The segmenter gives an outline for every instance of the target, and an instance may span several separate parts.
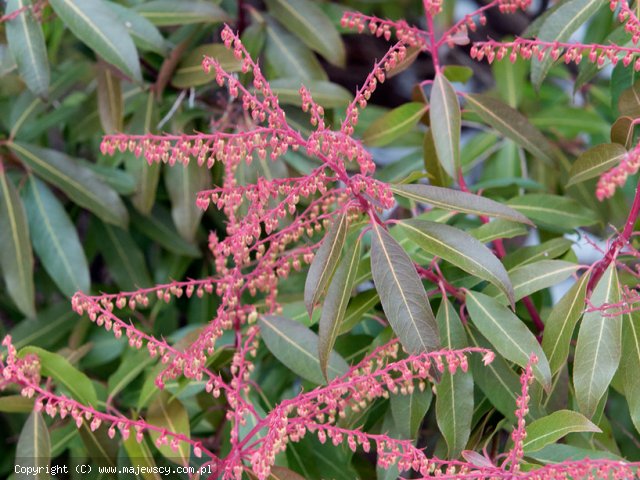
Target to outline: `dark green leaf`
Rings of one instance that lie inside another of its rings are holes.
[[[15,142],[8,145],[38,176],[59,188],[77,204],[91,211],[106,222],[125,227],[128,222],[128,214],[126,208],[117,193],[101,181],[93,172],[79,164],[76,160],[60,152],[31,145]]]
[[[460,171],[460,147],[461,117],[459,104],[455,90],[443,74],[439,74],[435,77],[430,96],[430,119],[431,129],[438,158],[442,166],[451,178],[457,178]]]
[[[128,30],[136,46],[142,50],[152,51],[161,55],[165,55],[168,49],[167,44],[158,29],[147,19],[132,9],[123,6],[114,2],[108,1],[107,5],[116,15],[118,19]]]
[[[580,413],[568,410],[559,410],[545,417],[535,420],[526,427],[526,437],[523,443],[523,449],[526,454],[539,450],[546,446],[554,443],[561,438],[570,433],[577,432],[600,432],[600,429]]]
[[[526,194],[513,198],[507,202],[508,205],[531,219],[538,225],[554,231],[570,231],[576,228],[584,226],[592,225],[597,222],[597,217],[591,210],[571,198],[548,194]]]
[[[4,167],[0,162],[0,246],[0,268],[8,293],[22,313],[29,317],[35,317],[35,299],[33,275],[33,256],[26,214],[22,201],[16,190],[4,171]]]
[[[178,2],[171,0],[153,0],[136,5],[135,10],[155,25],[160,26],[183,25],[197,23],[218,23],[231,20],[227,14],[218,6],[210,2],[204,2],[192,0],[182,0]]]
[[[348,226],[347,221],[347,215],[343,213],[336,218],[327,233],[320,247],[315,255],[306,278],[304,293],[304,299],[310,318],[315,305],[325,290],[338,263],[341,251],[345,241]]]
[[[407,351],[413,353],[432,351],[438,348],[439,342],[437,324],[424,288],[415,267],[400,245],[377,223],[373,223],[372,234],[371,261],[371,269],[375,285],[380,297],[384,311],[394,331]]]
[[[415,387],[413,391],[405,395],[400,393],[390,395],[390,408],[393,418],[395,427],[401,438],[416,440],[416,439],[423,420],[431,403],[433,395],[430,386],[427,384],[423,391],[419,387]]]
[[[532,224],[525,216],[511,208],[500,203],[478,195],[446,188],[419,184],[412,184],[410,185],[390,185],[393,192],[404,197],[423,203],[428,203],[434,206],[448,210],[452,210],[477,215],[484,215],[501,218],[507,220],[523,223]]]
[[[621,356],[621,348],[622,318],[614,316],[605,316],[599,311],[592,311],[584,314],[578,335],[574,362],[573,377],[576,398],[579,408],[587,417],[592,418],[601,399],[605,393],[618,367]],[[618,302],[620,294],[618,280],[615,265],[611,265],[599,281],[590,298],[591,304],[597,307],[605,303],[614,304]]]
[[[523,247],[513,252],[508,254],[502,259],[503,263],[508,270],[524,265],[536,262],[541,260],[557,258],[567,252],[573,244],[571,240],[560,237],[539,244],[528,247]]]
[[[111,9],[103,2],[99,0],[50,0],[50,4],[54,11],[64,22],[67,27],[81,40],[103,58],[137,81],[141,81],[142,79],[137,52],[132,39],[125,25]]]
[[[527,235],[528,232],[526,227],[521,224],[502,219],[497,219],[469,231],[472,235],[482,243],[487,243],[497,239],[504,239]],[[507,266],[505,256],[505,266]]]
[[[131,213],[133,227],[171,252],[181,256],[198,257],[202,255],[198,248],[192,243],[188,242],[181,237],[176,230],[171,220],[169,212],[160,205],[157,205],[149,215],[145,216],[134,210]]]
[[[319,324],[319,356],[320,366],[324,377],[328,379],[327,372],[328,362],[345,315],[357,271],[358,263],[360,259],[360,243],[359,239],[347,246],[341,261],[334,274],[328,287]]]
[[[385,146],[414,129],[417,124],[428,108],[426,104],[415,102],[409,102],[386,113],[372,123],[364,132],[362,140],[366,145],[378,147]]]
[[[47,96],[49,87],[50,75],[46,46],[42,28],[40,24],[33,15],[31,0],[7,0],[4,14],[9,15],[18,10],[22,11],[14,18],[6,22],[6,35],[11,53],[16,62],[21,77],[25,82],[30,91],[39,96]]]
[[[533,366],[534,377],[547,389],[551,386],[551,374],[548,362],[541,347],[532,333],[518,317],[492,297],[476,292],[468,291],[466,296],[467,306],[471,320],[478,329],[489,341],[502,356],[524,368],[528,363],[531,355],[535,354],[538,358],[538,363]]]
[[[262,336],[267,347],[277,359],[299,376],[317,384],[325,383],[318,358],[318,336],[302,324],[286,318],[277,316],[263,316],[260,320],[260,327]],[[331,352],[327,370],[329,380],[344,374],[348,371],[348,364],[337,353]]]
[[[21,431],[16,448],[16,463],[22,467],[33,469],[39,473],[23,473],[16,468],[15,480],[47,480],[51,477],[47,472],[51,459],[51,449],[49,432],[47,426],[41,413],[34,411],[28,417]]]
[[[86,258],[75,228],[64,208],[45,184],[33,176],[29,176],[29,181],[23,191],[23,197],[29,223],[29,229],[33,239],[33,246],[45,269],[64,294],[70,297],[77,291],[89,292],[90,284],[89,270]]]

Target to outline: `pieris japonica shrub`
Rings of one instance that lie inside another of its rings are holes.
[[[1,469],[17,478],[55,472],[79,478],[88,471],[107,477],[258,478],[636,478],[640,462],[640,330],[636,231],[640,194],[634,187],[640,160],[635,131],[640,115],[640,84],[633,83],[640,64],[638,7],[625,1],[564,0],[537,13],[528,0],[494,0],[475,8],[464,2],[423,0],[414,22],[309,0],[268,0],[265,7],[249,2],[202,3],[8,0],[2,20],[8,42],[3,61],[24,93],[3,101],[9,107],[0,160],[0,262],[6,287],[7,323],[21,311],[27,317],[4,336],[0,366],[0,403],[8,445]],[[353,41],[367,34],[385,47],[352,93],[328,79],[326,69],[348,66],[341,32]],[[66,67],[52,83],[49,62],[66,28],[98,57],[86,78]],[[384,85],[415,69],[417,62],[428,65],[432,73],[417,80],[409,101],[382,113],[375,103]],[[79,122],[81,93],[92,97],[102,141],[67,124]],[[526,21],[529,26],[512,39],[489,38],[488,27]],[[53,284],[71,302],[44,311]],[[96,163],[74,159],[65,138],[79,151],[95,148]],[[49,277],[35,283],[32,247]],[[205,31],[220,38],[220,43],[196,45]],[[488,75],[497,87],[478,93]],[[166,188],[157,184],[162,169]]]

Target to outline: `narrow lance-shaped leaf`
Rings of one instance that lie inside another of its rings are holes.
[[[213,3],[197,1],[198,0],[182,0],[179,2],[172,0],[152,0],[140,4],[135,7],[135,10],[155,25],[160,26],[183,25],[198,23],[216,23],[224,21],[231,21],[223,9]]]
[[[5,14],[9,15],[17,11],[21,11],[16,17],[6,22],[6,33],[10,51],[17,64],[18,70],[30,91],[39,96],[46,96],[48,92],[50,79],[50,72],[45,41],[41,25],[33,16],[31,0],[7,0]]]
[[[32,468],[36,475],[19,472],[15,474],[15,478],[21,480],[31,479],[32,480],[47,480],[51,478],[47,471],[51,458],[51,448],[49,432],[41,412],[33,411],[27,419],[21,431],[16,448],[16,464],[26,468]]]
[[[574,362],[573,377],[576,398],[580,411],[590,418],[595,414],[598,404],[605,393],[618,367],[621,356],[621,348],[622,318],[618,316],[604,316],[600,310],[584,313],[578,335]],[[598,307],[603,304],[614,304],[618,302],[620,294],[616,266],[612,264],[599,281],[591,296],[590,301],[593,306]]]
[[[180,401],[167,392],[162,392],[149,407],[147,414],[146,421],[151,424],[164,429],[170,432],[179,433],[188,437],[190,432],[189,418],[186,410]],[[171,448],[170,441],[158,447],[161,453],[168,459],[177,464],[187,466],[190,456],[190,445],[184,442],[179,442],[177,452]],[[153,441],[157,442],[161,435],[159,431],[150,430],[149,433]]]
[[[267,0],[268,9],[276,18],[280,19],[285,27],[310,48],[319,53],[331,63],[338,66],[344,66],[346,53],[343,42],[335,27],[327,16],[312,0]]]
[[[260,317],[260,330],[266,346],[277,359],[299,376],[317,384],[322,384],[324,379],[318,358],[318,336],[312,331],[303,325],[287,318],[273,315]],[[344,359],[333,351],[330,356],[327,368],[327,375],[329,379],[345,374],[348,369],[348,365]]]
[[[410,353],[418,353],[436,350],[439,346],[438,329],[427,295],[414,265],[402,248],[383,227],[374,222],[372,229],[371,252],[371,268],[374,282],[380,297],[384,311],[394,331],[397,335],[405,349]]]
[[[545,329],[542,343],[542,347],[549,361],[552,374],[557,373],[565,362],[569,353],[570,342],[576,323],[582,315],[585,305],[585,299],[586,291],[589,275],[584,274],[581,278],[563,297],[555,306],[551,312],[545,323]]]
[[[430,99],[430,121],[435,147],[439,161],[450,177],[457,178],[460,171],[460,148],[461,116],[459,104],[455,90],[443,74],[437,74],[432,87]]]
[[[23,143],[13,142],[8,145],[38,176],[59,188],[77,204],[91,211],[106,222],[125,227],[128,222],[128,214],[124,204],[116,192],[101,181],[94,172],[81,165],[74,159],[60,152]]]
[[[130,35],[124,24],[120,22],[116,14],[104,3],[99,0],[50,0],[50,4],[54,11],[64,22],[67,27],[81,40],[107,61],[117,67],[138,82],[142,79],[137,51]]]
[[[570,433],[577,432],[600,432],[600,429],[580,413],[568,410],[559,410],[547,416],[534,421],[526,427],[526,437],[523,443],[523,451],[527,453],[539,450],[548,445],[554,443],[561,438]]]
[[[436,420],[448,447],[448,458],[457,458],[465,447],[470,435],[472,418],[474,409],[473,380],[471,372],[463,372],[458,370],[454,375],[446,374],[437,386],[436,405]],[[449,300],[445,297],[442,302],[436,318],[438,322],[442,346],[451,349],[457,349],[467,347],[468,343],[461,320]]]
[[[31,175],[27,184],[23,191],[23,196],[28,219],[30,232],[33,238],[33,246],[47,272],[63,293],[68,296],[72,296],[78,290],[88,292],[90,285],[89,269],[85,255],[76,230],[65,210],[58,200],[45,184]]]
[[[411,184],[409,185],[391,185],[392,191],[397,194],[416,201],[430,204],[436,207],[477,215],[484,215],[527,224],[532,224],[530,220],[525,216],[512,208],[490,199],[474,194],[459,191],[448,188],[419,184]]]
[[[423,420],[432,401],[433,394],[431,389],[427,385],[423,390],[416,388],[410,393],[404,395],[400,393],[390,395],[390,408],[395,427],[401,437],[414,440],[416,439]]]
[[[496,299],[474,291],[467,291],[466,302],[470,317],[473,323],[503,357],[525,368],[532,353],[538,357],[538,362],[533,368],[535,378],[547,389],[551,387],[551,374],[548,362],[544,353],[533,334],[519,318],[506,307],[500,304]]]
[[[320,247],[315,255],[306,278],[304,293],[304,299],[306,307],[311,318],[313,311],[315,305],[324,291],[336,267],[340,257],[340,253],[344,244],[348,226],[346,213],[341,213],[334,221],[327,233]]]
[[[508,275],[503,265],[488,248],[473,237],[462,230],[447,225],[416,219],[412,219],[397,223],[401,228],[406,230],[408,237],[426,251],[447,261],[473,275],[493,283],[506,295],[510,303],[514,304],[514,292]]]
[[[20,311],[29,317],[35,317],[33,269],[33,256],[27,220],[23,204],[13,185],[6,175],[2,163],[0,163],[0,246],[0,268],[8,292]]]
[[[360,257],[360,238],[348,245],[328,288],[322,311],[322,315],[319,322],[319,342],[318,340],[320,366],[325,379],[328,379],[327,370],[331,352],[343,321],[355,278]]]
[[[582,153],[573,164],[569,173],[570,178],[567,186],[569,186],[596,177],[615,166],[618,165],[627,152],[625,147],[616,143],[598,145]]]
[[[123,115],[124,105],[120,81],[106,66],[98,67],[97,78],[98,89],[97,87],[98,107],[100,121],[105,134],[112,134],[122,132],[123,128]]]
[[[583,226],[591,225],[597,222],[597,217],[593,211],[571,198],[548,194],[526,194],[513,198],[508,201],[508,205],[529,217],[537,224],[553,231],[570,231],[576,228]]]
[[[162,35],[156,27],[147,19],[132,9],[110,1],[106,4],[116,15],[119,21],[126,26],[137,47],[143,50],[149,50],[164,56],[167,53],[168,47]]]
[[[417,124],[426,111],[428,106],[419,102],[409,102],[386,113],[372,123],[364,132],[362,140],[367,145],[378,147],[387,145],[403,135],[411,131]]]
[[[640,433],[640,379],[638,373],[640,370],[640,316],[637,311],[627,314],[623,316],[623,333],[622,356],[620,367],[621,372],[623,376],[624,388],[624,392],[629,408],[629,412],[633,423],[637,431]]]

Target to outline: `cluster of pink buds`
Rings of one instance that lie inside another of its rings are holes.
[[[428,45],[426,32],[416,27],[412,27],[405,20],[394,21],[366,15],[356,12],[345,12],[341,20],[341,27],[356,30],[359,34],[367,30],[372,34],[378,37],[383,37],[388,41],[393,33],[398,41],[410,47],[425,49]]]
[[[640,168],[640,145],[631,150],[625,155],[619,164],[606,172],[598,179],[596,190],[596,195],[599,201],[612,197],[615,192],[616,188],[624,186],[629,175],[634,175]]]
[[[618,14],[618,21],[624,24],[625,31],[632,35],[632,41],[635,46],[640,40],[640,21],[627,0],[610,0],[610,7],[613,12],[619,7],[620,7]]]
[[[515,13],[519,10],[526,10],[531,4],[531,0],[498,0],[498,4],[500,12],[506,14],[511,14]]]

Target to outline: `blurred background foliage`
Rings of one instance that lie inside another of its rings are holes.
[[[74,315],[68,301],[76,290],[88,292],[130,290],[185,277],[197,278],[213,274],[207,247],[208,231],[224,236],[224,217],[213,208],[203,214],[195,205],[195,192],[220,182],[221,163],[209,171],[192,162],[188,167],[149,165],[127,153],[110,157],[99,154],[104,133],[189,132],[243,126],[243,110],[200,66],[203,54],[217,57],[228,70],[240,69],[234,57],[220,44],[219,31],[225,21],[241,32],[246,47],[259,61],[293,124],[305,131],[309,125],[299,109],[298,89],[302,81],[328,112],[327,119],[337,124],[356,86],[361,85],[376,58],[381,58],[389,44],[382,39],[341,29],[341,14],[349,9],[423,25],[421,1],[407,0],[310,1],[88,0],[8,0],[3,14],[32,5],[31,13],[0,23],[0,301],[0,337],[10,332],[17,347],[32,345],[60,354],[92,378],[103,405],[117,396],[118,409],[136,411],[158,400],[153,381],[157,369],[144,352],[130,351],[108,332]],[[589,67],[555,67],[538,93],[530,83],[527,62],[487,64],[471,62],[465,45],[446,51],[446,76],[462,90],[487,92],[523,114],[570,157],[610,139],[610,126],[619,116],[617,99],[635,80],[633,71],[610,68],[598,77]],[[373,104],[363,111],[356,135],[372,148],[380,179],[395,182],[428,176],[433,183],[447,185],[450,179],[433,161],[424,106],[429,94],[416,84],[434,76],[429,57],[419,54],[374,94]],[[462,163],[473,189],[488,192],[493,198],[509,198],[520,193],[562,193],[556,174],[542,163],[528,160],[519,145],[486,128],[474,112],[464,111]],[[216,313],[215,296],[154,303],[147,316],[138,318],[148,330],[176,341],[194,334]],[[286,451],[289,467],[315,478],[320,472],[333,478],[372,478],[371,464],[350,459],[349,451],[307,439]],[[375,291],[367,289],[351,299],[345,325],[355,327],[337,340],[336,349],[347,361],[361,357],[368,347],[388,334],[376,320],[381,311]],[[177,382],[168,386],[190,413],[187,426],[194,434],[212,432],[222,451],[228,425],[202,384]],[[15,445],[26,417],[32,406],[24,398],[0,397],[0,451],[0,477],[11,473]],[[291,384],[291,373],[262,348],[255,375],[265,397],[255,400],[266,407],[298,390],[300,383]],[[51,426],[52,454],[81,458],[94,456],[96,439],[111,446],[103,432],[78,431],[67,423]],[[239,183],[259,176],[282,177],[303,174],[313,168],[314,160],[290,151],[283,162],[254,162],[240,172]],[[619,225],[627,212],[625,196],[619,192],[610,203],[597,204],[593,196],[570,192],[590,211],[582,225],[591,224],[597,234],[609,223]],[[490,15],[488,25],[472,35],[472,39],[501,38],[521,33],[547,4],[539,1],[530,12],[506,16]],[[637,437],[626,413],[613,420],[616,428],[595,436],[607,451],[639,460]],[[301,273],[281,283],[285,315],[312,325],[302,304]],[[540,241],[554,241],[553,256],[575,260],[575,254],[560,237],[574,228],[561,217],[539,229]],[[487,423],[497,423],[489,400],[477,398],[470,449],[483,446]],[[580,34],[587,41],[606,41],[615,26],[606,1],[601,10]],[[393,419],[385,401],[349,421],[388,430]],[[478,6],[472,2],[448,0],[439,21],[445,24]],[[223,342],[211,361],[213,369],[224,369],[231,357]],[[531,296],[543,310],[551,305],[548,289]],[[399,434],[415,436],[415,419],[408,417]],[[432,398],[412,399],[426,413]],[[610,401],[627,411],[621,396],[613,392]],[[123,453],[117,447],[108,453],[118,463]],[[574,444],[587,446],[592,439],[577,439]],[[437,451],[447,447],[436,442],[428,446]],[[436,429],[433,417],[422,428]],[[304,462],[314,452],[317,463]]]

